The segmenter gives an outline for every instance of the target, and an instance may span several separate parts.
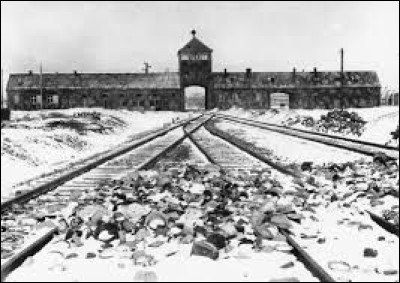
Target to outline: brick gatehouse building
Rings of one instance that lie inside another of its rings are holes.
[[[265,109],[277,107],[295,108],[321,108],[325,109],[345,107],[371,107],[380,105],[381,87],[377,73],[369,71],[323,72],[315,69],[311,72],[298,72],[294,69],[289,72],[254,72],[250,69],[240,72],[231,72],[226,70],[222,72],[213,72],[212,63],[212,50],[204,44],[196,37],[196,33],[192,31],[193,37],[178,53],[179,71],[172,73],[62,73],[49,73],[39,74],[30,72],[23,74],[11,74],[7,86],[7,92],[10,110],[60,109],[76,107],[93,107],[164,110],[185,111],[185,89],[192,86],[203,87],[205,94],[204,109],[211,109],[215,108],[226,109],[233,106],[257,109]]]

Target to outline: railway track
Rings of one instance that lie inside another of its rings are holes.
[[[273,168],[281,173],[297,178],[301,177],[295,172],[288,173],[288,169],[284,168],[277,164],[273,164],[272,160],[264,160],[267,158],[261,153],[251,148],[247,148],[233,139],[226,136],[222,135],[217,131],[215,131],[206,124],[205,129],[201,129],[189,135],[195,145],[200,148],[201,152],[208,156],[208,160],[213,163],[232,170],[231,166],[226,166],[226,164],[238,164],[232,169],[243,167],[242,162],[251,162],[247,159],[237,158],[237,153],[232,148],[239,149],[247,155],[255,158],[259,161],[265,162],[263,166]],[[289,234],[281,231],[285,236],[294,249],[297,256],[312,273],[323,282],[335,282],[335,278],[341,275],[334,271],[326,271],[333,261],[324,263],[324,268],[318,263],[325,261],[321,257],[320,251],[311,245],[311,251],[318,251],[310,255],[302,246],[307,244],[307,240],[304,242],[300,233],[293,237]],[[361,213],[358,217],[367,224],[361,224],[370,227],[375,225],[376,229],[374,229],[378,235],[390,233],[398,237],[398,227],[371,212],[367,211]],[[319,255],[318,261],[311,255]],[[227,152],[231,146],[232,153]],[[261,166],[256,163],[255,166]]]
[[[223,119],[237,123],[246,125],[291,136],[307,140],[324,144],[330,146],[351,151],[369,156],[374,156],[380,152],[384,153],[394,159],[399,159],[399,149],[395,147],[363,141],[320,133],[300,129],[290,128],[278,125],[262,122],[221,114],[217,114],[217,117]]]
[[[298,177],[297,174],[290,172],[262,156],[242,147],[238,147],[234,142],[223,138],[205,128],[201,128],[192,133],[188,133],[188,135],[191,140],[207,158],[213,164],[220,166],[226,170],[239,170],[250,171],[254,169],[272,169],[292,177]],[[293,247],[294,253],[297,257],[299,261],[303,263],[312,274],[322,282],[336,282],[293,238],[286,232],[281,231],[286,238],[288,243]]]
[[[14,206],[23,203],[52,190],[72,179],[76,178],[91,170],[96,168],[107,162],[148,143],[156,139],[164,136],[174,130],[187,124],[196,119],[196,117],[173,126],[167,129],[159,131],[122,148],[118,148],[109,152],[105,155],[100,156],[88,161],[68,172],[60,175],[43,180],[38,185],[23,193],[1,203],[1,211],[2,213],[10,209]]]
[[[213,130],[215,129],[209,127],[207,122],[206,128],[215,135],[219,137],[229,143],[235,146],[240,148],[250,154],[258,158],[265,159],[269,159],[264,156],[268,154],[268,152],[260,148],[255,147],[251,148],[243,145],[239,139],[229,138],[222,134],[221,135],[221,131]],[[395,235],[399,238],[399,228],[395,225],[382,217],[370,211],[365,211],[371,218],[372,220],[382,228],[390,233]],[[292,171],[284,166],[271,164],[273,167],[279,171],[296,177],[307,177],[302,175],[298,172]],[[398,198],[398,196],[394,195],[392,196]]]
[[[2,238],[2,250],[1,277],[2,281],[14,270],[29,257],[36,253],[42,247],[51,241],[57,231],[57,227],[47,227],[37,232],[32,230],[27,219],[31,219],[40,211],[47,210],[50,206],[54,206],[56,210],[62,210],[55,215],[65,217],[68,213],[68,202],[79,200],[73,196],[92,191],[101,183],[136,170],[144,170],[151,167],[187,138],[186,134],[179,129],[191,122],[199,119],[201,121],[191,130],[195,130],[210,118],[198,117],[146,138],[123,149],[119,149],[105,157],[95,161],[88,165],[49,182],[23,195],[10,200],[2,204],[2,235],[4,229],[17,231],[16,235],[21,242],[17,247],[14,238]],[[3,251],[8,248],[13,255],[3,261]]]
[[[210,133],[207,137],[206,130],[200,127],[209,119],[206,119],[199,123],[186,124],[184,128],[184,135],[178,139],[166,136],[162,142],[155,141],[145,145],[135,152],[130,152],[125,155],[111,161],[67,183],[46,195],[48,199],[53,197],[59,201],[63,196],[66,197],[78,189],[87,192],[94,188],[97,184],[113,177],[114,172],[120,175],[126,174],[130,171],[150,168],[158,161],[167,155],[170,151],[181,143],[188,137],[206,157],[212,163],[222,165],[227,170],[250,170],[261,167],[270,168],[268,164],[253,157],[236,148],[236,150],[221,140],[218,143]],[[42,230],[40,235],[30,242],[25,245],[18,253],[2,264],[2,281],[28,257],[34,254],[44,246],[51,241],[57,230],[55,227],[50,229]],[[334,282],[311,258],[301,247],[292,240],[290,242],[295,249],[296,253],[300,255],[304,263],[318,278],[324,282]],[[204,151],[204,147],[198,144],[208,143],[208,148]],[[153,154],[149,159],[145,154],[151,151]],[[145,162],[138,161],[147,158]],[[48,205],[48,202],[43,201],[43,204]],[[212,155],[207,152],[213,150]],[[220,151],[224,148],[224,152]]]
[[[298,174],[284,168],[262,155],[215,134],[202,126],[213,117],[206,117],[198,119],[194,119],[183,124],[183,131],[178,126],[167,132],[152,139],[148,139],[139,145],[116,156],[87,172],[74,176],[68,181],[64,180],[61,185],[54,184],[48,185],[52,189],[41,190],[41,194],[31,194],[30,198],[22,198],[25,207],[43,205],[47,206],[53,202],[66,204],[70,201],[69,197],[78,191],[88,193],[94,189],[98,184],[122,175],[126,175],[133,171],[152,168],[161,160],[168,157],[169,153],[188,139],[206,159],[208,162],[218,165],[228,171],[244,171],[249,172],[262,169],[276,171],[276,175],[287,175],[298,179]],[[3,263],[1,267],[2,281],[28,257],[34,254],[51,241],[57,230],[54,226],[45,230],[28,242],[13,256]],[[295,238],[281,230],[297,258],[312,274],[322,282],[336,282],[330,274],[299,244]],[[11,203],[5,213],[16,207]],[[35,199],[34,203],[28,203],[33,198]],[[21,204],[20,199],[16,203]],[[2,208],[2,219],[3,217],[3,206]]]

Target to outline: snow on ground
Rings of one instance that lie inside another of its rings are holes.
[[[365,158],[363,155],[325,145],[315,142],[304,140],[286,135],[259,129],[249,126],[240,125],[236,123],[223,121],[217,124],[218,128],[229,133],[233,134],[239,138],[254,144],[256,147],[265,148],[272,151],[274,155],[278,157],[285,163],[293,163],[312,162],[316,165],[321,165],[331,163],[342,163],[351,162]]]
[[[355,108],[347,109],[348,111],[357,113],[367,122],[365,130],[361,137],[354,136],[352,135],[347,137],[383,144],[389,142],[391,138],[391,132],[395,131],[399,123],[399,108],[396,106],[383,106],[385,107],[367,108]],[[273,110],[246,110],[238,108],[233,108],[226,111],[222,111],[221,113],[241,118],[253,119],[258,121],[278,124],[282,124],[291,118],[302,117],[311,117],[315,120],[319,120],[322,115],[326,115],[330,110],[315,109],[313,110],[300,109],[292,110],[279,110],[278,113]],[[299,124],[294,126],[295,127],[310,130],[310,128],[306,128]]]
[[[159,128],[177,118],[183,119],[192,114],[175,112],[149,112],[145,113],[120,110],[88,109],[69,109],[67,110],[47,110],[31,112],[17,111],[12,113],[12,121],[1,128],[1,195],[4,196],[10,193],[12,187],[17,184],[63,167],[70,163],[75,162],[106,150],[128,141],[138,134]],[[96,112],[101,114],[99,122],[89,117],[73,118],[76,113],[91,113]],[[50,127],[50,123],[71,122],[72,119],[75,123],[62,127]],[[69,126],[78,128],[83,127],[90,129],[85,135],[75,130]],[[102,133],[92,130],[102,130],[106,130]]]

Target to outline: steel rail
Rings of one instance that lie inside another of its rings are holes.
[[[287,232],[281,231],[281,232],[287,240],[288,244],[292,246],[294,250],[294,254],[306,267],[310,272],[322,282],[337,282],[305,251]],[[251,151],[241,146],[239,147],[227,139],[214,134],[212,131],[210,131],[205,127],[211,134],[225,141],[256,158],[265,163],[269,166],[273,165],[273,162],[264,157],[258,155],[251,154]],[[200,144],[201,143],[196,142],[194,137],[192,136],[195,132],[188,133],[189,139],[193,141],[197,148],[203,153],[205,153],[206,157],[215,165],[220,166],[207,152]],[[282,170],[288,175],[297,175],[279,166],[277,167]]]
[[[370,216],[373,221],[388,232],[395,235],[399,236],[399,227],[391,223],[385,219],[369,211],[366,211]],[[259,157],[263,158],[259,160],[265,161],[262,159],[267,159],[268,158],[262,156],[262,155],[247,148],[234,141],[223,136],[217,132],[212,130],[208,128],[206,123],[205,128],[211,133],[226,141],[234,146],[235,146],[250,154],[256,158],[260,158]],[[277,168],[273,167],[283,173],[286,171],[290,172],[290,169],[283,168],[285,169],[281,171],[278,169],[283,166],[277,165]],[[294,176],[301,177],[301,175],[300,175],[295,172],[292,172],[288,174]],[[273,162],[271,162],[271,167],[273,166]]]
[[[205,129],[213,135],[218,137],[223,140],[236,147],[259,160],[265,163],[274,169],[286,175],[293,176],[291,177],[301,178],[306,177],[303,175],[295,172],[283,166],[278,164],[267,157],[248,148],[231,139],[225,137],[216,131],[210,128],[208,124],[206,124]]]
[[[32,256],[36,253],[53,239],[58,230],[57,228],[52,228],[43,235],[39,237],[34,241],[22,249],[16,254],[10,258],[6,260],[4,264],[1,265],[1,283],[5,280],[9,274],[19,267],[28,257]],[[212,118],[211,116],[197,125],[191,130],[184,132],[184,135],[169,145],[159,153],[155,154],[138,166],[135,170],[145,170],[155,165],[159,160],[163,158],[185,140],[194,131],[196,131]],[[201,116],[184,123],[185,126],[194,121],[202,118],[204,116]]]
[[[117,157],[142,146],[160,137],[164,136],[170,132],[191,122],[195,120],[199,119],[204,116],[202,114],[201,116],[195,117],[166,129],[160,131],[133,143],[133,144],[127,146],[110,153],[102,157],[98,158],[86,165],[80,168],[78,168],[60,176],[53,180],[44,184],[38,186],[25,193],[24,193],[2,203],[1,204],[1,214],[13,207],[13,205],[18,204],[24,203],[54,189],[59,186],[101,165]]]
[[[367,211],[367,212],[373,221],[375,222],[384,229],[392,234],[397,235],[395,236],[399,237],[399,227],[394,224],[391,223],[385,219],[375,214],[370,211]]]
[[[222,119],[223,119],[237,123],[246,125],[291,136],[307,140],[324,144],[330,146],[338,148],[355,152],[361,154],[370,156],[374,156],[377,152],[387,151],[394,155],[389,157],[393,159],[398,159],[399,149],[395,147],[389,146],[363,141],[356,140],[348,138],[330,135],[298,129],[285,127],[278,125],[271,124],[247,119],[234,117],[220,114],[215,115]],[[359,146],[366,146],[371,148],[369,149],[364,149]],[[343,144],[337,142],[340,141],[346,142],[349,144]],[[304,134],[308,135],[310,136],[304,136]]]
[[[223,114],[216,114],[219,116],[228,117],[234,119],[257,123],[264,125],[276,127],[285,129],[289,129],[300,132],[330,138],[347,141],[356,143],[364,145],[377,147],[383,149],[393,150],[397,151],[400,149],[394,146],[387,145],[371,142],[344,137],[340,136],[332,135],[324,133],[316,132],[302,129],[292,128],[287,127],[280,125],[264,122],[254,120],[250,119],[235,117],[229,115]]]

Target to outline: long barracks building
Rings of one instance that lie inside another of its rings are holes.
[[[100,73],[102,74],[76,72],[67,74],[55,73],[36,74],[31,72],[23,74],[11,74],[7,86],[7,92],[10,109],[17,110],[53,109],[79,107],[101,107],[117,109],[122,108],[131,109],[142,108],[147,109],[181,111],[185,111],[186,90],[192,86],[201,87],[205,93],[204,109],[211,109],[215,108],[226,109],[234,106],[246,108],[263,109],[278,107],[295,108],[321,108],[325,109],[345,107],[371,107],[380,105],[381,87],[377,73],[368,71],[336,72],[322,72],[316,69],[312,72],[298,72],[294,69],[290,72],[254,72],[250,69],[240,72],[213,72],[212,50],[200,41],[193,30],[193,39],[178,52],[179,72],[171,73]]]

